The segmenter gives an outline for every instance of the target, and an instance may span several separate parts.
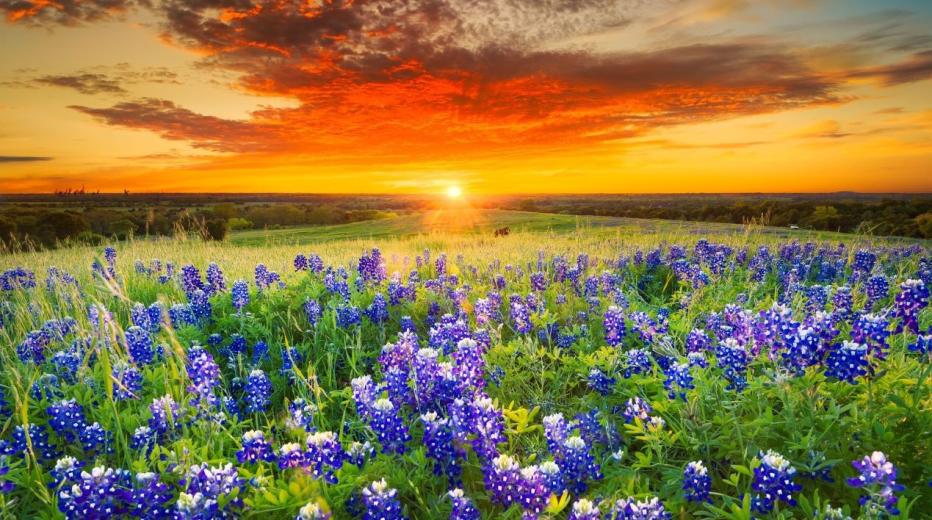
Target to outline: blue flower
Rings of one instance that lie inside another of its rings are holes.
[[[656,496],[648,499],[637,501],[632,498],[626,498],[617,500],[612,506],[608,515],[608,520],[668,520],[672,518],[671,514],[667,512],[662,502]]]
[[[587,382],[589,387],[601,395],[606,396],[611,393],[616,382],[616,379],[608,376],[598,368],[594,367],[590,370]]]
[[[125,332],[126,345],[131,358],[134,363],[138,365],[147,365],[152,363],[154,357],[153,344],[149,331],[137,326],[130,326]]]
[[[359,325],[361,323],[361,319],[359,309],[355,306],[348,304],[340,305],[336,308],[336,320],[337,324],[340,328],[347,329],[355,325]]]
[[[651,364],[650,357],[647,351],[635,348],[636,349],[631,349],[626,352],[626,359],[625,378],[629,378],[634,374],[641,374],[648,373],[651,368]]]
[[[69,519],[110,518],[125,515],[128,511],[128,504],[132,496],[132,478],[128,471],[97,466],[89,472],[82,472],[79,479],[70,486],[65,485],[59,493],[59,510]]]
[[[309,433],[306,439],[307,451],[305,455],[305,465],[312,468],[312,474],[314,478],[324,478],[326,482],[333,484],[337,483],[336,470],[340,469],[346,457],[338,438],[332,431]]]
[[[236,454],[237,459],[240,464],[249,463],[256,463],[262,461],[269,462],[274,461],[276,457],[271,446],[264,436],[264,432],[257,430],[251,430],[243,433],[241,448]]]
[[[364,516],[364,520],[401,520],[405,518],[402,513],[401,505],[397,498],[397,491],[389,487],[384,478],[374,482],[363,490],[362,495],[363,500],[366,510]]]
[[[96,423],[86,426],[80,434],[80,439],[83,447],[86,453],[92,455],[113,453],[113,434],[103,428],[100,424]]]
[[[322,315],[322,309],[319,303],[313,299],[307,299],[303,306],[308,323],[312,329],[316,327]]]
[[[321,505],[315,502],[310,502],[299,510],[299,512],[295,519],[296,520],[327,520],[331,518],[331,514],[325,510]]]
[[[682,488],[686,499],[691,502],[712,502],[710,498],[711,484],[711,479],[705,466],[700,460],[688,463],[684,471]]]
[[[232,286],[231,292],[232,304],[238,313],[249,303],[249,292],[248,283],[244,280],[236,280]]]
[[[586,498],[580,498],[574,502],[568,517],[568,520],[599,520],[602,518],[600,509],[597,504]]]
[[[716,355],[718,363],[718,368],[723,369],[725,378],[728,382],[727,389],[731,390],[735,390],[739,392],[745,389],[747,385],[746,373],[749,360],[749,356],[744,347],[732,338],[726,338],[716,349]]]
[[[859,472],[858,476],[847,480],[848,485],[860,489],[865,492],[859,500],[864,511],[870,518],[879,517],[881,507],[891,515],[898,515],[899,511],[896,506],[898,499],[895,493],[904,489],[902,485],[896,484],[897,468],[888,460],[883,452],[875,451],[871,455],[852,462],[852,466]]]
[[[682,400],[686,401],[686,390],[694,389],[693,378],[690,372],[690,365],[687,363],[671,363],[664,372],[666,376],[664,383],[664,387],[668,392],[668,397],[674,400],[677,396]]]
[[[369,423],[381,446],[382,453],[392,453],[403,454],[406,450],[405,444],[410,438],[407,429],[403,423],[399,414],[392,402],[387,399],[381,398],[372,403],[369,410],[370,419]]]
[[[452,486],[460,483],[462,471],[461,463],[466,454],[454,445],[454,434],[448,419],[439,417],[436,412],[432,411],[419,416],[424,425],[423,445],[425,445],[427,456],[434,460],[434,475],[445,475]]]
[[[867,359],[867,346],[862,344],[849,341],[845,341],[840,345],[836,345],[834,349],[829,353],[825,365],[826,365],[825,376],[853,384],[857,384],[857,378],[867,375],[869,363]]]
[[[510,455],[502,454],[493,459],[489,465],[483,469],[485,486],[493,501],[506,508],[520,500],[521,494],[521,488],[524,480],[517,462]]]
[[[779,501],[791,506],[797,505],[792,495],[803,488],[792,480],[796,474],[796,469],[792,467],[789,461],[778,453],[771,450],[766,453],[760,453],[760,465],[754,469],[754,476],[752,487],[755,492],[752,502],[753,510],[762,514],[768,514]]]
[[[447,495],[450,499],[452,503],[452,508],[449,520],[480,520],[481,514],[472,501],[464,493],[461,488],[456,488],[449,491]]]
[[[900,291],[895,298],[894,313],[896,317],[901,318],[897,328],[898,332],[905,329],[917,334],[919,333],[919,313],[929,306],[930,293],[929,289],[922,280],[916,279],[910,279],[900,285]]]
[[[269,407],[272,390],[272,385],[271,381],[265,373],[260,369],[254,369],[250,373],[246,380],[244,400],[246,404],[246,409],[247,413],[260,413],[265,411]]]
[[[71,443],[78,439],[81,433],[87,425],[82,406],[72,399],[55,402],[47,408],[46,412],[49,418],[48,423],[53,430],[67,442]]]
[[[605,312],[603,318],[604,337],[607,344],[611,346],[616,346],[622,343],[626,334],[625,320],[621,308],[614,306],[610,306]]]

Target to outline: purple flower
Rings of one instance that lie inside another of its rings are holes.
[[[73,399],[57,401],[49,406],[46,411],[48,418],[48,423],[51,428],[68,443],[75,442],[87,425],[87,424],[82,406]]]
[[[616,379],[608,376],[598,368],[593,367],[590,371],[587,381],[589,387],[601,395],[606,396],[611,393],[616,382]]]
[[[249,292],[248,283],[244,280],[237,280],[232,284],[231,294],[232,304],[238,313],[249,303]]]
[[[771,450],[766,453],[760,453],[760,465],[754,469],[754,477],[752,485],[755,495],[752,500],[752,506],[753,510],[762,514],[768,514],[779,501],[791,506],[797,505],[792,494],[802,489],[800,485],[795,483],[793,479],[797,470],[791,466],[790,462],[778,453]]]
[[[310,502],[299,510],[299,512],[295,519],[296,520],[328,520],[331,518],[331,514],[324,510],[322,506],[315,502]]]
[[[636,349],[631,349],[626,352],[626,359],[625,378],[630,378],[632,374],[641,374],[649,372],[651,368],[651,364],[650,357],[647,351],[635,348]]]
[[[369,408],[370,419],[369,423],[382,448],[382,453],[390,453],[403,454],[406,450],[405,444],[410,438],[407,429],[403,423],[399,414],[392,402],[383,398],[373,402]]]
[[[867,359],[868,346],[849,341],[845,341],[840,346],[836,346],[828,355],[825,365],[826,365],[825,376],[853,384],[857,384],[856,378],[867,375],[869,363]]]
[[[311,328],[316,327],[322,315],[322,309],[320,305],[316,300],[309,299],[304,302],[304,310],[309,324]]]
[[[687,501],[694,502],[712,502],[709,496],[711,489],[711,479],[705,466],[700,460],[688,463],[684,471],[682,488]]]
[[[420,416],[424,429],[423,443],[426,448],[427,456],[434,460],[434,475],[445,475],[451,485],[459,484],[462,472],[461,463],[466,454],[454,444],[454,434],[448,419],[439,417],[436,412],[429,412]]]
[[[71,486],[65,485],[59,493],[59,510],[69,519],[108,518],[121,516],[126,514],[131,497],[132,481],[131,476],[128,471],[97,466],[90,472],[82,472],[78,480],[74,482]]]
[[[603,318],[604,337],[607,344],[611,346],[617,346],[623,342],[626,333],[625,322],[622,310],[616,306],[610,306],[605,312]]]
[[[464,493],[461,488],[456,488],[449,491],[447,494],[453,504],[449,520],[480,520],[481,514],[472,501]]]
[[[668,397],[674,400],[677,396],[682,400],[686,401],[686,390],[695,388],[690,370],[690,365],[687,363],[671,363],[664,372],[666,376],[664,383],[664,387],[668,392]]]
[[[744,347],[732,338],[726,338],[716,349],[716,355],[718,362],[718,368],[723,369],[725,378],[728,382],[727,389],[731,390],[742,391],[747,385],[746,373],[749,360],[749,356]]]
[[[611,520],[668,520],[672,518],[671,514],[665,510],[663,503],[656,496],[648,499],[637,501],[632,498],[626,498],[617,500],[610,510],[608,518]]]
[[[271,381],[265,373],[260,369],[254,369],[250,373],[246,380],[244,400],[246,404],[246,409],[247,413],[260,413],[265,411],[269,407],[272,390],[272,385]]]
[[[260,461],[272,462],[276,459],[275,455],[269,442],[266,440],[262,431],[254,430],[243,433],[241,449],[235,454],[240,464],[249,463],[256,463]]]
[[[568,520],[599,520],[602,518],[600,509],[597,504],[585,498],[580,498],[574,502],[568,517]]]
[[[300,444],[296,443],[285,443],[280,449],[278,457],[278,464],[280,469],[304,467],[306,463],[306,455]]]
[[[306,439],[307,451],[305,455],[305,465],[310,466],[314,478],[324,478],[327,483],[334,484],[338,482],[335,473],[341,466],[346,458],[345,453],[336,435],[329,431],[310,433]]]
[[[879,451],[874,451],[871,455],[852,462],[852,466],[859,472],[858,476],[847,480],[848,485],[860,489],[865,493],[860,497],[859,502],[869,517],[879,517],[881,508],[885,509],[890,515],[898,515],[899,511],[896,506],[898,499],[895,493],[904,489],[902,485],[896,484],[897,469],[892,463],[888,461],[885,454]]]
[[[520,500],[521,488],[524,480],[517,462],[510,455],[502,454],[495,458],[484,470],[484,480],[486,489],[491,495],[493,501],[505,508]]]
[[[362,496],[365,508],[364,520],[401,520],[405,518],[402,512],[400,503],[397,498],[397,491],[389,487],[384,478],[373,483],[362,491]]]
[[[910,279],[900,285],[900,291],[895,298],[894,314],[901,320],[897,328],[898,332],[905,329],[917,334],[919,333],[919,313],[929,305],[930,291],[923,281],[918,279]]]

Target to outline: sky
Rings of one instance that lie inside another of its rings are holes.
[[[0,193],[44,193],[67,189],[144,192],[444,193],[453,185],[470,194],[534,193],[830,192],[932,192],[932,2],[925,0],[277,0],[0,0]]]

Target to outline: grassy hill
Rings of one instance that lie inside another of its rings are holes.
[[[571,215],[499,210],[457,209],[431,211],[385,219],[327,226],[312,226],[264,230],[251,230],[232,233],[228,240],[231,244],[252,246],[276,244],[301,244],[352,239],[395,238],[419,235],[448,234],[491,234],[497,228],[508,227],[512,233],[533,232],[546,232],[563,233],[583,230],[615,234],[667,234],[681,232],[689,234],[742,234],[748,230],[744,225],[727,224]],[[794,236],[823,239],[846,235],[826,232],[796,231],[780,228],[757,228],[761,231],[778,236]]]

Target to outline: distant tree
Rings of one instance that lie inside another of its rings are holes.
[[[54,238],[61,240],[76,236],[82,232],[90,230],[90,226],[83,216],[72,212],[54,212],[46,215],[43,224],[51,229]]]
[[[121,239],[131,238],[136,229],[136,224],[132,221],[128,219],[122,219],[110,223],[108,227],[111,234]]]
[[[0,243],[10,243],[17,232],[17,226],[15,221],[5,216],[0,216]]]
[[[237,230],[252,229],[253,227],[253,223],[246,219],[238,217],[234,217],[227,220],[228,226],[228,230],[233,231]]]
[[[223,219],[211,219],[206,221],[204,227],[206,239],[220,241],[224,240],[227,234],[228,228],[227,220]]]
[[[918,228],[920,235],[924,238],[932,238],[932,211],[926,212],[918,216],[914,219]]]
[[[837,225],[839,217],[839,211],[833,206],[816,206],[807,221],[813,228],[825,230],[834,228]]]

